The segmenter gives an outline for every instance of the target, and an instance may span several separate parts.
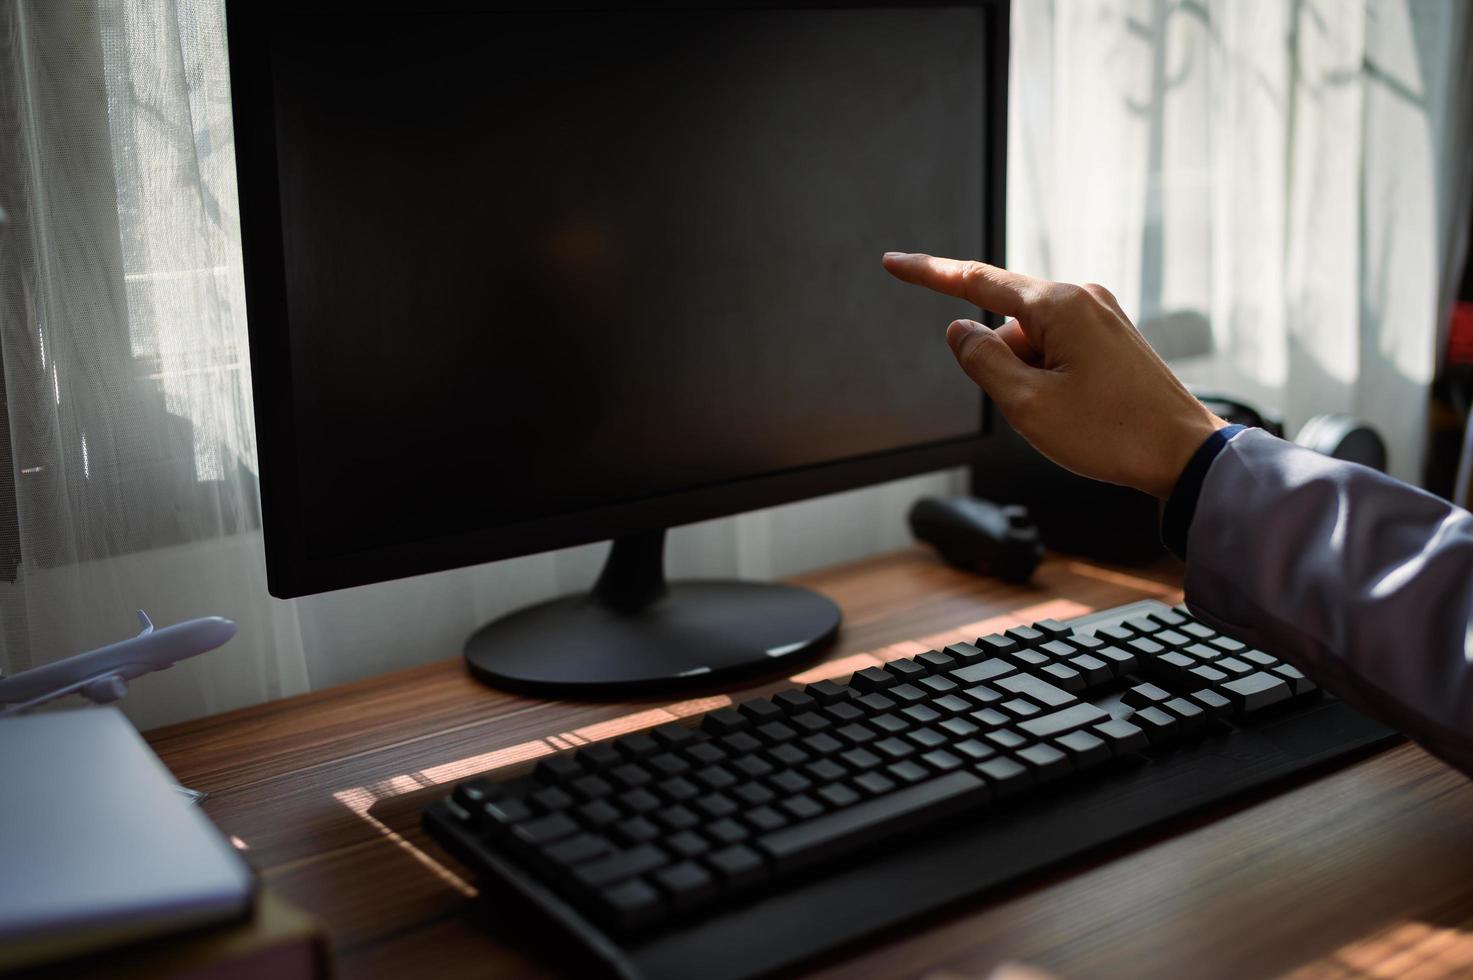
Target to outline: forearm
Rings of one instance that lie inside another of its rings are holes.
[[[1473,599],[1473,516],[1431,495],[1362,467],[1331,460],[1253,429],[1242,433],[1218,453],[1203,480],[1187,537],[1186,595],[1190,607],[1202,618],[1293,663],[1327,689],[1406,732],[1466,772],[1473,773],[1473,648],[1469,636]]]

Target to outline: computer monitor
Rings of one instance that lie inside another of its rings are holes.
[[[476,676],[503,687],[556,696],[624,695],[705,683],[778,667],[814,651],[836,631],[839,610],[825,596],[777,583],[665,582],[661,560],[665,528],[967,463],[987,428],[982,395],[954,366],[941,331],[965,306],[891,280],[879,263],[893,247],[998,260],[1002,254],[1007,4],[695,4],[650,8],[398,0],[231,0],[227,8],[241,221],[269,588],[276,597],[295,596],[602,540],[616,541],[594,590],[508,615],[472,636],[465,653]]]

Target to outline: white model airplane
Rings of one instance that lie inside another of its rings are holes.
[[[143,630],[134,637],[0,679],[0,717],[20,712],[74,693],[97,703],[118,701],[126,693],[128,681],[147,673],[168,668],[177,662],[221,646],[236,633],[237,627],[233,621],[219,617],[198,618],[157,630],[142,609],[137,614]]]

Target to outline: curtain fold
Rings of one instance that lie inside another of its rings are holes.
[[[1370,421],[1389,443],[1393,474],[1415,482],[1420,478],[1426,433],[1427,391],[1445,335],[1447,271],[1459,267],[1456,229],[1467,211],[1470,171],[1470,7],[1457,0],[1070,0],[1054,3],[1014,3],[1008,253],[1014,268],[1050,278],[1100,282],[1112,289],[1146,336],[1187,380],[1285,415],[1290,432],[1320,412],[1344,412]]]

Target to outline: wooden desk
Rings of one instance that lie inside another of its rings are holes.
[[[1407,744],[1281,794],[1261,797],[1121,846],[1095,859],[987,897],[827,962],[816,977],[986,975],[1000,960],[1026,961],[1067,977],[1240,977],[1296,972],[1305,977],[1439,976],[1473,972],[1473,785],[1420,750]],[[456,659],[154,731],[148,738],[182,783],[211,793],[205,808],[278,892],[320,918],[330,932],[341,976],[549,976],[575,972],[579,963],[540,936],[533,919],[517,908],[484,909],[458,866],[418,830],[418,805],[439,786],[516,760],[713,707],[720,701],[595,705],[531,701],[494,692],[472,681]],[[1175,571],[1122,572],[1065,560],[1050,560],[1027,589],[953,571],[920,551],[907,551],[799,578],[833,597],[845,610],[844,634],[826,662],[833,673],[872,663],[866,652],[947,630],[956,638],[1048,615],[1062,617],[1145,597],[1177,598]]]

